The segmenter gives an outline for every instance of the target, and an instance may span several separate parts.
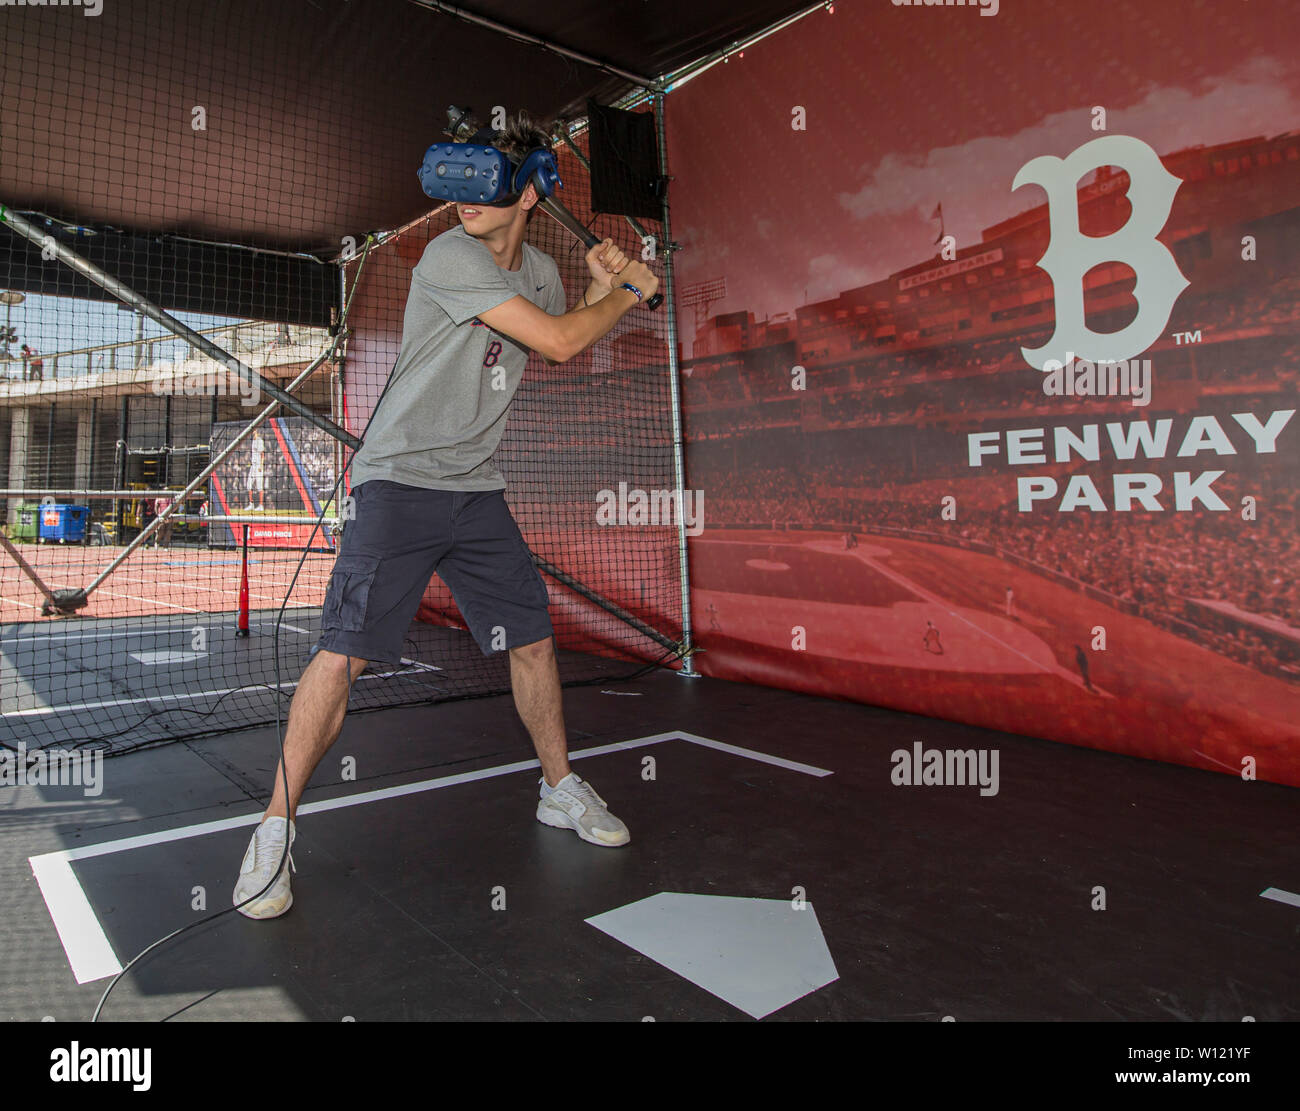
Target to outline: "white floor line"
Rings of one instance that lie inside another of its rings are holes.
[[[232,693],[258,691],[272,692],[269,684],[253,684],[240,687],[208,690],[184,694],[160,694],[142,697],[73,704],[64,704],[9,711],[4,714],[4,718],[36,717],[73,711],[146,703],[189,700],[207,697],[223,696]],[[356,682],[383,678],[403,672],[394,672],[379,674],[363,674]],[[299,681],[281,683],[282,692],[295,689]]]
[[[40,606],[20,600],[13,599],[0,595],[0,601],[6,602],[10,604],[22,606],[35,610],[39,610]]]
[[[114,975],[121,971],[121,966],[71,866],[70,859],[57,853],[30,858],[29,862],[54,923],[76,982],[80,984]]]
[[[193,626],[186,624],[152,629],[120,628],[107,628],[97,632],[85,633],[65,633],[55,630],[39,635],[5,637],[0,635],[0,646],[30,642],[60,642],[82,640],[109,639],[118,640],[132,637],[153,636],[190,635]],[[310,631],[286,622],[280,628],[307,635]],[[251,628],[274,628],[274,621],[268,622],[251,622]],[[209,613],[212,618],[223,621],[234,617],[231,613]],[[132,618],[107,619],[126,621]]]
[[[27,642],[52,643],[62,643],[67,641],[107,639],[121,639],[132,636],[151,636],[168,635],[173,632],[179,633],[188,631],[188,626],[183,629],[172,630],[168,629],[149,630],[107,629],[93,633],[64,633],[52,630],[48,633],[40,635],[9,637],[0,637],[0,645],[9,645]]]
[[[1265,898],[1293,906],[1300,907],[1300,894],[1290,892],[1280,889],[1274,887],[1270,887],[1261,893],[1261,897]]]
[[[377,677],[388,677],[409,674],[413,671],[420,671],[443,672],[443,668],[402,657],[400,661],[404,667],[388,671],[372,673]]]
[[[95,592],[101,594],[105,594],[111,597],[119,597],[153,605],[162,605],[175,610],[190,613],[203,613],[204,611],[190,607],[176,605],[156,599],[151,599],[109,590],[102,587]]]
[[[72,868],[72,862],[257,825],[264,811],[38,855],[28,859],[77,983],[85,983],[117,974],[122,968]],[[307,815],[372,803],[541,767],[538,759],[534,759],[300,805],[298,816]],[[820,776],[834,774],[826,770],[778,758],[764,753],[678,731],[673,731],[571,752],[570,761],[634,749],[678,739],[795,771]]]
[[[722,751],[745,756],[745,757],[806,774],[822,777],[834,774],[828,770],[755,752],[748,749],[682,732],[677,735],[696,744]]]

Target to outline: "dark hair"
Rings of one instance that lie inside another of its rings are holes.
[[[533,120],[526,110],[520,110],[506,118],[505,125],[498,133],[492,145],[514,159],[521,159],[530,151],[539,147],[549,150],[553,149],[550,134],[539,122]]]
[[[521,163],[523,159],[529,152],[538,148],[553,151],[553,145],[549,131],[538,122],[533,119],[527,111],[522,109],[507,117],[504,127],[500,129],[492,145],[517,163]],[[534,209],[530,209],[526,218],[531,219]]]

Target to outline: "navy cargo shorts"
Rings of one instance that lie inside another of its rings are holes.
[[[314,648],[382,663],[400,663],[406,635],[432,576],[435,572],[446,584],[484,656],[551,637],[547,590],[501,490],[481,491],[431,490],[374,478],[353,488],[355,518],[346,522],[323,604],[322,634]]]

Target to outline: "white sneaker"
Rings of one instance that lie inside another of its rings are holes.
[[[587,782],[571,771],[550,794],[539,800],[536,816],[539,821],[552,827],[574,829],[582,839],[593,844],[614,847],[626,844],[630,841],[630,834],[625,824],[609,812],[604,801]],[[545,784],[544,778],[538,783]]]
[[[279,917],[292,906],[290,870],[296,871],[291,855],[286,849],[286,828],[290,850],[296,834],[295,824],[280,817],[271,817],[258,824],[242,862],[239,878],[234,891],[233,902],[241,914],[256,919]],[[276,870],[283,858],[285,862],[277,875]]]

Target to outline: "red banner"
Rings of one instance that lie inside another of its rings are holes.
[[[814,14],[701,75],[667,97],[673,210],[689,485],[705,494],[705,533],[689,542],[701,671],[1300,786],[1300,588],[1296,585],[1300,431],[1297,353],[1300,348],[1300,33],[1291,8],[1279,0],[1204,8],[1065,0],[1051,5],[1002,5],[991,19],[975,7],[850,4]]]

